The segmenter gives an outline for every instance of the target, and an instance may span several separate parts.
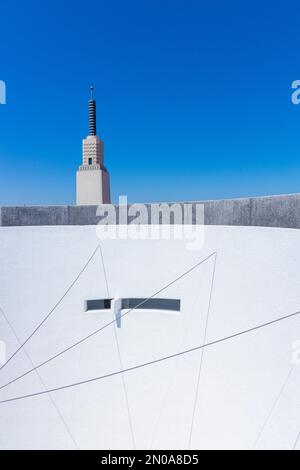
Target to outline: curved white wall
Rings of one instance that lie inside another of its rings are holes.
[[[24,348],[34,364],[40,363],[110,321],[110,313],[84,313],[83,304],[85,299],[112,297],[148,297],[211,253],[217,251],[216,269],[208,322],[207,341],[219,338],[293,312],[300,309],[300,230],[246,227],[205,226],[205,247],[200,251],[187,251],[183,241],[102,241],[102,248],[109,293],[106,285],[102,261],[99,250],[86,270],[56,310]],[[292,343],[300,339],[299,316],[205,349],[191,448],[251,448],[292,365]],[[110,327],[38,370],[47,389],[105,374],[171,354],[203,343],[214,262],[212,258],[162,292],[159,297],[181,298],[182,310],[180,314],[134,311],[122,319],[122,328],[117,330],[122,361],[120,365],[113,326]],[[0,304],[11,325],[0,315],[0,340],[6,341],[8,358],[19,345],[12,327],[21,342],[25,340],[67,289],[97,245],[96,227],[45,226],[41,227],[1,227],[0,232]],[[122,378],[118,376],[46,395],[0,404],[0,447],[5,448],[75,448],[70,432],[79,448],[111,449],[116,448],[133,448]],[[135,440],[137,448],[187,448],[189,438],[201,350],[187,355],[124,374]],[[299,388],[299,367],[293,370],[286,387],[258,443],[258,447],[291,448],[300,429]],[[0,391],[0,400],[38,391],[44,390],[40,377],[34,372]],[[0,385],[33,367],[23,350],[0,371]]]

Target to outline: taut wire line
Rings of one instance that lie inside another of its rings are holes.
[[[6,387],[24,377],[35,370],[47,364],[53,360],[59,357],[67,352],[105,329],[116,322],[116,319],[113,320],[86,336],[71,345],[63,350],[57,353],[48,359],[29,370],[17,377],[8,382],[0,387],[0,390],[6,388]],[[121,314],[119,318],[122,318],[129,314],[133,310],[137,309],[149,300],[165,290],[169,287],[204,263],[216,253],[214,252],[194,265],[182,274],[157,291],[149,297],[145,299],[139,303],[134,307],[125,312],[126,313]],[[23,347],[25,343],[21,346]],[[99,248],[99,244],[97,248]]]
[[[129,427],[134,451],[136,448],[134,432],[133,424],[130,407],[126,383],[125,379],[124,374],[121,374],[121,377],[123,388],[127,412]],[[117,334],[116,323],[114,323],[113,326],[115,341],[119,360],[120,368],[123,369],[123,364],[120,347]],[[104,258],[101,245],[99,245],[102,264],[105,279],[107,294],[108,297],[110,297],[107,275],[104,260]]]
[[[49,318],[60,304],[75,284],[87,267],[95,255],[98,249],[99,249],[99,245],[97,245],[96,249],[95,249],[90,257],[73,281],[62,296],[57,302],[54,306],[43,319],[33,331],[26,339],[0,368],[0,371],[13,359],[28,342],[37,332],[41,327]],[[36,370],[36,368],[35,368],[31,370]]]
[[[192,435],[193,435],[195,416],[198,400],[202,368],[203,365],[204,349],[203,347],[200,351],[200,359],[198,372],[197,379],[195,395],[190,429],[188,445],[188,449],[191,449]],[[212,294],[214,285],[215,273],[216,269],[217,251],[214,258],[213,269],[210,288],[209,298],[207,312],[206,317],[204,334],[203,339],[204,345],[206,341],[210,314],[211,306]]]
[[[81,381],[50,389],[51,390],[35,392],[30,394],[15,397],[0,401],[0,404],[2,404],[15,401],[42,395],[49,392],[54,392],[90,383],[119,375],[123,373],[129,372],[166,361],[176,357],[191,353],[198,350],[216,345],[255,331],[280,322],[300,315],[300,310],[290,314],[280,317],[239,332],[211,341],[208,343],[197,346],[166,356],[133,366],[127,368],[122,370],[116,371],[100,376],[95,377]]]
[[[52,404],[61,420],[66,431],[73,443],[76,449],[79,450],[79,447],[71,431],[58,406],[55,401],[50,392],[49,391],[48,396]],[[18,343],[21,344],[21,342],[14,328],[10,322],[3,309],[0,306],[0,310],[3,317],[7,323],[14,335]],[[36,371],[37,376],[45,390],[47,392],[47,388],[45,383],[39,372],[40,371]],[[25,347],[23,347],[23,351],[33,367],[34,367],[34,364],[32,359]]]

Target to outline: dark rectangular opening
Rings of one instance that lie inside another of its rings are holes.
[[[175,311],[180,311],[180,306],[181,302],[180,299],[172,299],[154,298],[150,299],[138,298],[128,298],[126,299],[122,299],[122,309],[131,309],[135,308],[142,309],[162,310]]]
[[[92,300],[87,300],[86,303],[86,311],[97,310],[103,310],[110,309],[111,307],[111,299],[94,299]]]

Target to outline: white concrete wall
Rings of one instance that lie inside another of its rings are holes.
[[[205,231],[205,245],[201,251],[187,251],[184,241],[158,241],[108,240],[101,242],[107,282],[99,250],[84,273],[49,319],[27,345],[25,350],[36,365],[112,320],[110,312],[89,314],[84,312],[84,300],[109,296],[118,297],[148,297],[212,252],[217,251],[216,269],[207,334],[207,341],[235,333],[300,309],[300,230],[244,227],[206,226]],[[192,443],[192,448],[251,448],[291,366],[293,342],[300,339],[300,317],[294,318],[209,348],[205,352]],[[79,272],[98,243],[95,227],[44,227],[0,228],[0,305],[20,340],[24,341],[55,304]],[[188,443],[200,357],[200,351],[125,374],[125,378],[136,443],[138,448],[186,448]],[[183,300],[180,314],[134,311],[122,320],[122,328],[117,330],[123,367],[129,367],[189,348],[203,343],[213,269],[213,257],[207,262],[159,295]],[[112,449],[132,448],[132,443],[121,375],[58,392],[51,395],[80,448]],[[74,448],[74,444],[48,395],[0,405],[0,446],[4,448]],[[121,370],[112,326],[40,369],[43,382],[50,388]],[[300,427],[299,387],[300,375],[297,368],[291,376],[286,388],[257,446],[263,448],[291,448]],[[43,385],[35,372],[0,391],[0,400],[41,390]],[[22,351],[0,373],[0,384],[4,383],[32,367],[26,355]],[[0,313],[0,339],[6,342],[8,357],[18,348],[19,344],[12,330]]]

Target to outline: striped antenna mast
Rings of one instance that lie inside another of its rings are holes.
[[[94,136],[96,135],[96,103],[93,96],[93,86],[90,86],[90,91],[89,110],[89,135]]]

